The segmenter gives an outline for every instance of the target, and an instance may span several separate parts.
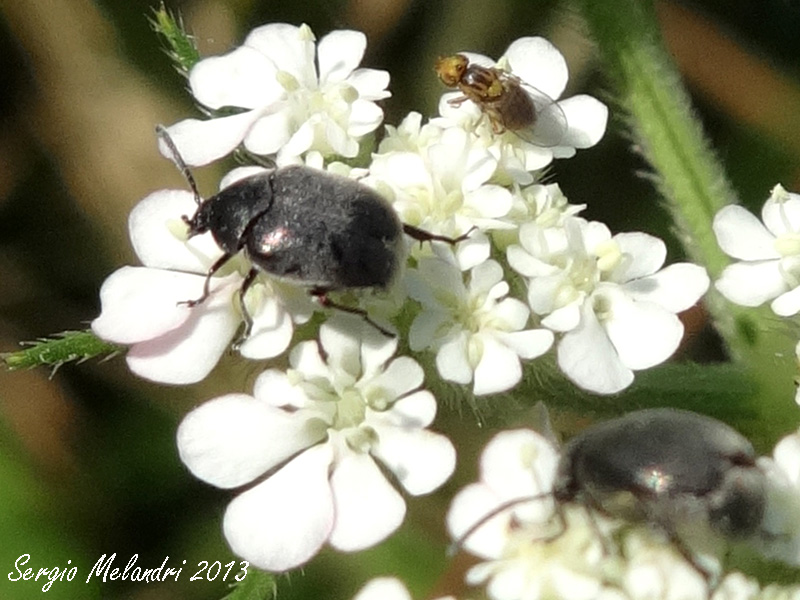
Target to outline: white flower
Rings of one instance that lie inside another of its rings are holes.
[[[214,399],[191,412],[178,428],[178,445],[182,460],[197,477],[221,488],[249,487],[230,503],[224,517],[224,534],[233,551],[258,567],[270,571],[283,571],[306,563],[326,542],[341,551],[356,551],[378,543],[394,531],[403,521],[406,503],[382,473],[379,461],[411,495],[426,494],[441,485],[453,471],[456,453],[448,439],[425,429],[435,417],[436,401],[429,392],[418,389],[424,379],[421,367],[409,357],[390,359],[397,347],[397,338],[387,338],[361,320],[343,317],[328,320],[320,328],[320,342],[304,342],[292,348],[289,371],[267,370],[258,377],[253,396],[231,394]]]
[[[417,269],[407,271],[407,283],[410,296],[422,303],[422,311],[413,321],[409,334],[409,343],[412,350],[435,349],[437,370],[443,379],[467,385],[474,380],[473,390],[476,395],[496,393],[511,389],[521,380],[522,372],[520,358],[533,359],[547,351],[553,343],[552,332],[542,329],[525,329],[531,313],[522,301],[507,297],[509,288],[503,277],[502,267],[495,260],[488,260],[471,269],[469,285],[464,284],[461,271],[448,261],[435,258],[421,258]]]
[[[359,591],[354,600],[412,600],[411,596],[405,586],[399,579],[392,577],[379,577],[370,581]],[[454,596],[440,597],[436,600],[455,600]]]
[[[365,181],[389,199],[404,222],[435,234],[456,237],[466,233],[474,227],[483,230],[512,227],[498,219],[505,216],[512,207],[512,195],[508,189],[488,182],[496,168],[496,161],[486,149],[475,145],[464,130],[450,128],[420,147],[418,151],[392,151],[374,156],[370,169],[370,175]],[[490,248],[488,239],[480,232],[474,232],[458,246],[457,255],[462,268],[468,268],[488,258]]]
[[[471,585],[485,584],[488,596],[494,600],[537,600],[541,598],[560,598],[572,600],[591,600],[608,597],[603,573],[619,571],[621,557],[606,553],[601,536],[610,533],[608,520],[601,515],[590,518],[585,509],[572,504],[562,510],[564,530],[555,516],[555,503],[550,495],[558,462],[558,452],[542,437],[529,429],[501,432],[489,442],[481,457],[481,474],[479,483],[469,485],[456,495],[447,517],[449,531],[456,540],[461,540],[463,548],[485,560],[468,571],[467,582]],[[510,508],[494,514],[499,507],[510,504]]]
[[[239,108],[244,111],[233,115],[204,120],[188,119],[167,128],[187,165],[205,165],[231,152],[241,143],[253,153],[263,155],[278,153],[277,164],[282,165],[310,150],[316,150],[325,155],[357,156],[359,149],[358,139],[378,127],[383,118],[382,109],[374,102],[388,97],[389,74],[385,71],[357,68],[365,52],[366,38],[363,33],[348,30],[334,31],[322,38],[315,49],[314,35],[308,25],[296,26],[279,23],[258,27],[250,33],[242,46],[223,56],[207,58],[197,63],[190,72],[189,81],[193,95],[204,106],[212,110]],[[162,143],[162,153],[169,155]]]
[[[464,549],[482,558],[491,559],[500,557],[503,553],[509,532],[514,526],[515,521],[524,521],[529,524],[539,523],[542,527],[542,536],[548,532],[545,526],[554,514],[554,503],[549,494],[552,488],[559,459],[559,453],[550,442],[534,431],[521,429],[501,432],[495,435],[483,450],[480,461],[480,482],[469,485],[459,492],[454,499],[447,516],[448,529],[455,540],[460,540]],[[470,531],[472,527],[498,508],[515,500],[521,500],[512,509],[501,512],[487,519],[475,531]],[[540,500],[529,500],[538,495]],[[469,536],[463,537],[469,531]]]
[[[378,148],[378,154],[387,154],[394,151],[402,151],[425,154],[430,146],[440,141],[443,132],[442,128],[430,123],[422,124],[422,115],[417,112],[411,111],[397,127],[386,125],[386,133]]]
[[[776,185],[762,209],[762,222],[741,206],[729,205],[718,212],[714,219],[713,228],[720,246],[725,253],[739,261],[725,268],[720,279],[715,284],[718,290],[730,301],[745,306],[758,306],[771,299],[772,311],[781,316],[792,316],[800,311],[800,220],[800,195],[789,193],[780,185]]]
[[[236,295],[250,266],[236,257],[211,281],[210,295],[204,302],[190,307],[185,303],[201,296],[209,267],[223,255],[209,233],[186,240],[186,224],[181,221],[181,215],[191,215],[197,209],[192,192],[161,189],[146,197],[132,211],[129,218],[129,231],[134,248],[144,267],[122,267],[105,281],[100,292],[102,312],[92,323],[93,332],[103,339],[131,346],[126,354],[127,365],[138,375],[159,382],[178,384],[194,383],[204,378],[216,364],[242,323]],[[280,354],[289,346],[293,333],[293,322],[306,322],[314,308],[304,290],[261,278],[247,292],[246,305],[253,322],[252,332],[239,348],[243,356],[255,359],[271,358]]]
[[[663,241],[643,233],[625,233],[612,236],[605,225],[570,216],[562,228],[543,228],[533,222],[520,229],[520,244],[507,248],[510,266],[529,279],[528,301],[534,313],[543,316],[542,325],[563,334],[557,350],[559,368],[577,385],[591,391],[607,394],[619,392],[633,381],[633,371],[649,368],[666,360],[677,348],[683,334],[683,325],[675,314],[691,307],[707,289],[709,281],[704,268],[687,263],[677,263],[660,270],[667,254]]]
[[[439,104],[439,110],[442,118],[434,121],[438,126],[460,126],[472,131],[490,147],[492,153],[501,164],[501,169],[510,175],[512,180],[525,184],[530,183],[532,178],[527,172],[544,168],[555,158],[567,158],[573,156],[578,148],[587,148],[596,144],[605,132],[609,109],[602,103],[589,95],[578,95],[555,103],[566,118],[567,129],[554,147],[542,147],[527,142],[509,130],[499,136],[495,134],[478,106],[471,102],[464,102],[457,106],[452,105],[449,101],[462,95],[460,91],[444,94]],[[486,67],[496,67],[503,70],[556,101],[565,89],[568,78],[567,65],[561,53],[548,41],[539,37],[523,37],[513,42],[497,63],[484,55],[462,52],[470,61]]]
[[[565,220],[569,217],[577,215],[586,208],[586,204],[576,205],[570,204],[557,183],[544,185],[540,184],[530,185],[521,189],[515,184],[512,197],[512,208],[502,220],[514,225],[514,229],[497,229],[492,232],[492,237],[496,244],[504,249],[513,243],[518,243],[518,228],[526,223],[533,222],[542,228],[557,227],[563,227]]]

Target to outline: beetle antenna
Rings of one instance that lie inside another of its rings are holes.
[[[178,167],[188,182],[190,187],[194,194],[196,202],[198,206],[202,204],[202,199],[199,193],[193,176],[187,165],[183,159],[174,142],[164,126],[160,125],[156,125],[156,132],[159,138],[167,147],[172,155],[172,159]]]
[[[467,539],[469,539],[476,531],[490,520],[503,512],[520,504],[545,498],[549,496],[552,497],[552,491],[540,494],[516,498],[502,503],[484,515],[474,523],[449,546],[447,552],[448,556],[452,556],[458,552],[463,546]],[[557,512],[560,513],[557,505]]]

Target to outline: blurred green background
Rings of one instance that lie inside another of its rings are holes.
[[[173,69],[147,19],[157,2],[144,0],[0,0],[0,351],[14,351],[18,342],[85,326],[99,311],[97,293],[104,278],[119,266],[135,262],[127,237],[126,215],[137,201],[155,189],[185,186],[176,168],[157,153],[153,126],[197,115],[182,79]],[[220,519],[229,495],[196,481],[179,463],[174,441],[175,425],[193,405],[226,391],[248,391],[260,365],[225,359],[208,381],[190,388],[166,388],[134,378],[120,359],[65,366],[52,375],[44,369],[0,375],[0,600],[39,597],[43,582],[9,582],[17,556],[31,554],[28,568],[78,566],[76,581],[53,584],[47,598],[216,599],[226,595],[226,583],[189,580],[199,561],[234,561],[220,534]],[[188,0],[166,4],[181,15],[204,56],[231,50],[252,27],[269,22],[308,23],[319,38],[334,28],[354,28],[366,32],[370,43],[362,65],[391,71],[393,97],[385,102],[386,122],[395,124],[411,109],[433,116],[442,89],[431,68],[435,57],[463,49],[499,56],[510,42],[523,35],[546,35],[564,54],[572,72],[566,96],[586,91],[605,100],[613,111],[608,133],[598,146],[556,164],[551,174],[574,203],[588,203],[587,217],[606,221],[613,231],[638,229],[667,238],[672,261],[682,256],[641,160],[628,141],[610,89],[580,19],[568,3],[556,0],[272,0]],[[686,80],[708,132],[745,204],[758,210],[777,181],[791,191],[800,191],[800,8],[797,0],[709,0],[701,2],[657,2],[664,40]],[[437,424],[459,447],[458,477],[430,497],[410,500],[408,522],[384,546],[350,557],[326,551],[302,571],[278,578],[281,598],[349,598],[373,574],[399,573],[408,581],[417,598],[458,589],[465,559],[444,559],[447,538],[440,519],[454,491],[475,476],[474,458],[492,431],[469,412],[442,409]],[[140,566],[155,567],[169,555],[169,567],[185,566],[178,583],[84,583],[90,568],[102,555],[117,552],[117,567],[138,553]],[[688,334],[684,355],[700,361],[724,359],[701,308],[685,314]],[[219,173],[210,167],[197,172],[202,191],[214,190]]]

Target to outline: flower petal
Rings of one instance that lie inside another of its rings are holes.
[[[458,491],[451,504],[446,518],[448,529],[452,537],[458,541],[460,545],[472,554],[486,559],[499,558],[502,554],[508,539],[507,529],[512,513],[511,511],[502,511],[487,519],[466,537],[461,539],[468,531],[498,506],[503,499],[484,484],[471,484]]]
[[[262,110],[253,110],[231,116],[215,118],[206,120],[186,119],[166,128],[168,133],[185,163],[190,166],[203,166],[233,151],[243,140],[254,123],[262,117]],[[159,150],[163,156],[173,159],[172,153],[163,140],[159,140]]]
[[[787,291],[788,287],[780,272],[780,262],[776,260],[734,263],[724,269],[720,278],[715,282],[715,286],[729,301],[745,306],[758,306],[778,296]]]
[[[557,353],[559,368],[578,386],[591,391],[603,394],[612,394],[628,387],[634,379],[632,371],[626,367],[619,358],[615,349],[590,307],[584,305],[581,312],[581,324],[563,336],[558,346]]]
[[[430,493],[444,483],[454,471],[456,460],[456,453],[452,444],[445,436],[423,429],[406,430],[393,427],[378,427],[375,428],[379,441],[371,453],[388,467],[402,486],[412,495],[418,495]]]
[[[560,457],[558,452],[542,435],[527,429],[503,431],[495,436],[486,446],[481,456],[480,463],[481,479],[503,502],[517,498],[529,498],[536,495],[549,493],[552,489]],[[540,512],[537,519],[542,521],[548,519],[553,510],[552,499],[548,498],[546,503],[539,502]],[[526,514],[527,519],[533,518],[531,514]]]
[[[795,316],[800,310],[800,287],[797,287],[777,297],[771,304],[772,310],[778,315],[784,317]]]
[[[568,128],[559,145],[582,149],[594,146],[601,140],[606,130],[608,118],[608,107],[594,97],[586,95],[577,95],[559,102],[558,103],[567,118]]]
[[[189,82],[194,97],[202,104],[212,109],[219,109],[225,107],[238,107],[253,109],[265,106],[274,102],[280,98],[284,91],[276,79],[277,70],[273,62],[255,49],[245,46],[241,46],[226,55],[206,58],[198,62],[190,71]]]
[[[521,358],[530,360],[539,357],[550,349],[554,340],[554,336],[552,332],[544,329],[535,329],[513,332],[496,332],[497,339],[510,348]]]
[[[365,68],[355,69],[346,81],[358,91],[360,100],[367,101],[376,101],[390,97],[391,93],[387,90],[390,80],[390,75],[387,71]]]
[[[566,332],[571,330],[579,325],[581,317],[581,307],[583,303],[583,298],[579,298],[567,305],[555,310],[541,320],[541,324],[550,329],[556,332]]]
[[[267,297],[258,302],[258,311],[249,311],[252,319],[252,330],[239,348],[240,354],[245,357],[256,360],[268,359],[279,355],[284,352],[291,342],[294,329],[291,316],[282,304],[274,297]],[[249,291],[255,291],[252,286]]]
[[[100,290],[101,314],[91,323],[94,333],[104,339],[123,344],[130,344],[151,339],[175,329],[191,318],[192,308],[179,302],[196,298],[202,291],[204,276],[142,267],[126,267],[119,269],[106,279]]]
[[[189,191],[175,190],[159,190],[146,197],[135,206],[129,216],[128,225],[132,246],[144,266],[205,274],[210,266],[223,255],[210,233],[192,237],[187,241],[181,237],[187,230],[185,223],[181,220],[181,216],[191,217],[197,209],[193,194]]]
[[[357,137],[363,136],[373,131],[379,126],[383,119],[384,115],[383,110],[373,102],[359,99],[351,104],[351,113],[346,132],[348,136]]]
[[[293,76],[301,86],[310,89],[317,89],[317,76],[314,64],[315,52],[314,34],[307,25],[297,26],[284,23],[272,23],[254,29],[246,38],[244,45],[254,49],[261,53],[269,59],[281,70]]]
[[[530,315],[530,309],[521,301],[514,298],[504,298],[495,304],[492,310],[492,321],[495,323],[494,328],[500,332],[513,331],[519,331],[523,329],[527,323]]]
[[[290,412],[277,408],[249,395],[241,394],[229,394],[204,403],[189,413],[180,424],[177,434],[177,442],[181,459],[197,478],[222,488],[234,488],[252,481],[289,458],[296,453],[321,441],[324,436],[324,430],[308,428],[308,418],[301,412]]]
[[[568,69],[563,55],[546,39],[539,37],[524,37],[516,40],[509,46],[504,55],[507,59],[513,73],[525,82],[554,99],[558,99],[566,86],[568,79]]]
[[[319,80],[321,85],[338,83],[346,79],[359,65],[363,57],[367,41],[365,35],[359,31],[345,30],[335,30],[323,37],[317,45],[317,52],[319,67]]]
[[[269,571],[285,571],[301,565],[314,556],[328,538],[334,523],[334,507],[332,491],[328,479],[328,472],[332,459],[332,448],[327,444],[313,447],[297,457],[263,482],[241,494],[230,503],[225,513],[223,525],[224,534],[233,552],[262,569]]]
[[[782,186],[778,185],[772,191],[770,197],[762,208],[762,219],[767,229],[775,236],[794,235],[800,230],[800,195],[787,192]]]
[[[511,389],[521,380],[522,372],[520,361],[516,352],[503,344],[492,335],[479,335],[482,346],[482,353],[474,372],[474,386],[473,390],[475,395],[481,395],[497,393]]]
[[[624,285],[624,291],[637,300],[653,302],[674,313],[682,312],[693,306],[708,289],[710,282],[707,274],[704,268],[688,263],[678,263],[669,266],[651,276],[629,282]]]
[[[226,278],[212,281],[211,294],[203,303],[190,309],[189,318],[178,327],[158,337],[135,344],[126,354],[126,361],[130,369],[139,376],[162,383],[187,384],[202,380],[214,367],[223,353],[227,350],[235,332],[240,324],[240,317],[232,308],[232,297],[239,288],[240,280],[238,275],[234,274]]]
[[[368,389],[379,391],[385,398],[397,398],[404,395],[421,386],[424,378],[424,373],[421,366],[412,358],[405,356],[400,356],[391,362],[382,373],[371,379],[368,384]],[[373,393],[367,392],[366,396],[371,397]]]
[[[780,258],[775,248],[775,238],[756,217],[744,208],[737,205],[728,205],[721,209],[715,216],[713,222],[713,228],[718,243],[723,251],[733,258],[751,261]]]
[[[619,233],[613,237],[627,260],[623,262],[623,266],[615,269],[613,275],[613,280],[620,283],[646,276],[651,275],[660,269],[666,259],[666,246],[662,240],[653,236],[640,232]]]
[[[466,332],[462,331],[451,339],[444,342],[438,351],[436,357],[436,364],[438,372],[443,379],[463,384],[469,384],[472,380],[472,368],[469,362],[467,347],[468,340]]]
[[[349,452],[339,461],[331,477],[331,487],[333,491],[336,515],[335,524],[330,536],[330,544],[339,550],[348,551],[356,551],[372,546],[385,538],[398,528],[404,518],[406,509],[404,501],[400,495],[391,485],[369,455]]]
[[[273,406],[278,407],[305,408],[312,403],[303,391],[301,386],[293,384],[285,371],[274,369],[268,369],[259,375],[254,385],[253,396],[260,401]],[[310,345],[317,346],[312,341]]]
[[[426,390],[420,390],[397,400],[388,410],[371,412],[370,421],[383,426],[390,426],[402,428],[424,428],[431,424],[436,414],[436,401],[432,393]]]
[[[242,136],[245,147],[255,154],[267,155],[276,153],[286,145],[294,133],[291,120],[292,116],[289,110],[281,109],[265,115],[261,115],[253,121],[252,125]]]
[[[645,369],[661,363],[672,355],[677,348],[683,335],[684,327],[676,315],[653,303],[636,301],[626,295],[622,290],[604,291],[605,300],[610,304],[604,324],[609,338],[613,344],[620,359],[625,366],[633,370]]]
[[[380,577],[372,580],[365,585],[357,594],[354,600],[412,600],[411,596],[399,579],[391,577]]]

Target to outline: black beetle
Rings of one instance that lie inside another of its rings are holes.
[[[499,506],[470,527],[454,544],[457,548],[486,521],[517,504],[549,496],[556,500],[556,513],[562,529],[549,539],[559,536],[566,526],[562,507],[565,502],[574,502],[609,516],[635,522],[646,522],[664,531],[688,561],[704,576],[710,576],[684,544],[685,527],[700,525],[728,538],[742,538],[755,534],[761,525],[766,507],[766,476],[756,463],[756,454],[750,442],[735,430],[718,420],[691,412],[669,408],[641,410],[591,426],[571,439],[563,448],[551,492],[533,497],[515,499]]]
[[[700,518],[718,532],[730,537],[744,537],[755,533],[762,521],[766,503],[766,477],[757,465],[755,452],[749,441],[736,431],[718,420],[691,412],[668,408],[636,411],[591,427],[574,437],[565,445],[554,484],[553,495],[558,501],[577,501],[612,516],[635,521],[647,521],[661,527],[671,535],[676,533],[679,518],[687,515]]]
[[[244,305],[244,296],[260,270],[303,286],[325,306],[359,315],[386,335],[393,335],[372,321],[364,310],[335,303],[326,295],[331,291],[358,288],[387,288],[398,272],[403,253],[402,232],[419,241],[442,241],[453,245],[467,237],[469,232],[457,238],[435,235],[401,222],[390,203],[373,189],[352,179],[301,165],[289,166],[266,171],[241,179],[206,200],[201,199],[192,175],[166,130],[158,125],[156,131],[189,183],[199,208],[191,218],[184,216],[189,237],[209,232],[224,253],[209,269],[201,297],[185,302],[192,307],[208,298],[211,277],[233,256],[244,250],[253,266],[244,278],[238,297],[246,327],[240,339],[246,338],[252,327],[252,320]]]

